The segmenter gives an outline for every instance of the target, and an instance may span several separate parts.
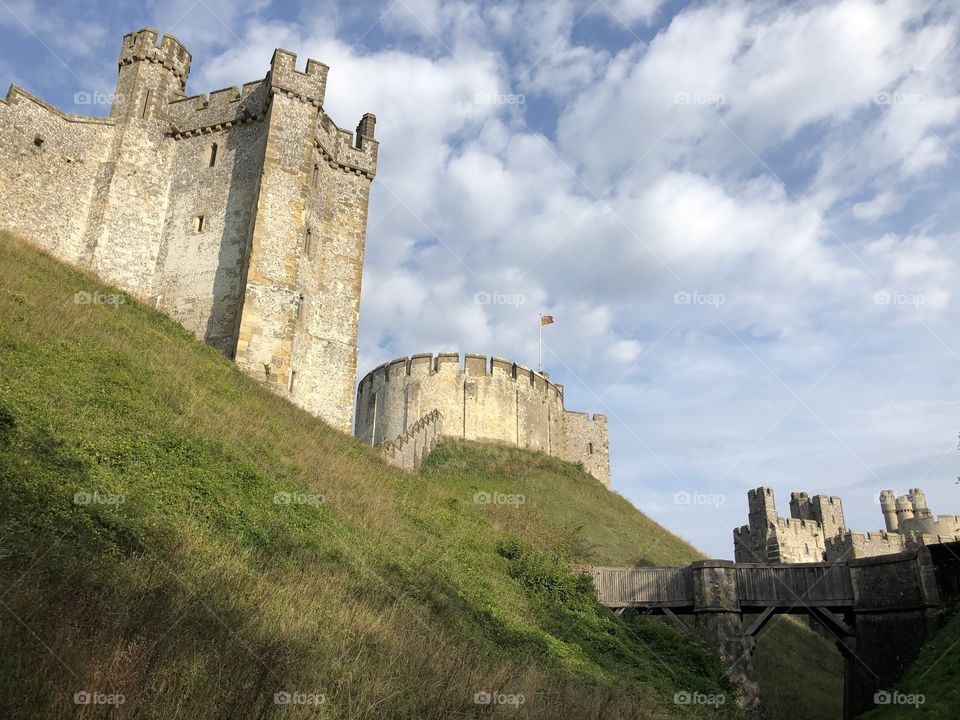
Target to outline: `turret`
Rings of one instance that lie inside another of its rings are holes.
[[[114,100],[111,110],[111,117],[132,120],[151,119],[164,116],[167,104],[175,97],[183,95],[190,70],[191,56],[185,47],[172,35],[163,35],[158,45],[158,32],[150,27],[126,35],[123,39],[119,60],[119,72]]]
[[[756,489],[748,491],[749,521],[750,528],[763,531],[771,524],[776,524],[778,518],[772,489],[767,487],[761,487]]]
[[[329,67],[325,64],[313,59],[307,59],[304,73],[296,70],[297,54],[281,49],[276,49],[271,60],[270,81],[273,92],[290,96],[319,107],[323,104]]]
[[[845,521],[841,498],[834,496],[827,496],[815,495],[811,501],[813,519],[820,523],[825,539],[845,533]]]
[[[793,492],[791,495],[790,507],[791,513],[791,517],[799,519],[808,520],[813,519],[809,497],[806,492]]]
[[[914,488],[909,490],[908,497],[914,510],[914,518],[919,519],[932,518],[932,513],[928,506],[923,490],[918,488]]]
[[[897,532],[899,528],[899,524],[897,514],[895,494],[892,490],[884,490],[880,493],[879,500],[887,532]]]
[[[913,508],[913,504],[907,496],[901,496],[896,499],[896,509],[898,524],[902,530],[905,530],[903,522],[912,520],[914,516]]]

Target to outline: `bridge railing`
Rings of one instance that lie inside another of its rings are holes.
[[[736,564],[738,597],[742,606],[771,607],[814,605],[819,606],[852,606],[854,601],[849,569],[846,565],[802,564],[768,565],[756,564]]]
[[[693,585],[690,567],[670,568],[625,568],[593,567],[587,571],[593,581],[600,602],[609,607],[643,606],[648,607],[681,607],[693,605]]]

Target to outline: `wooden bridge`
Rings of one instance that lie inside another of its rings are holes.
[[[852,718],[872,708],[875,692],[894,689],[906,665],[915,658],[921,646],[936,630],[945,611],[960,600],[960,542],[923,547],[908,553],[855,560],[840,564],[736,564],[730,561],[708,560],[681,567],[655,568],[588,567],[580,569],[591,577],[600,602],[619,614],[627,608],[664,615],[680,629],[691,629],[681,616],[694,615],[694,626],[716,645],[730,667],[728,674],[738,687],[738,702],[750,717],[763,717],[751,656],[759,633],[775,614],[804,614],[813,618],[836,643],[845,658],[844,718]],[[745,626],[744,615],[754,616]]]

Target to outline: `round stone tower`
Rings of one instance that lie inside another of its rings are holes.
[[[885,490],[880,493],[879,500],[887,532],[897,532],[899,527],[897,514],[896,499],[894,491],[890,490]]]

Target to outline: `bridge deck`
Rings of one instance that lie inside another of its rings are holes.
[[[805,564],[778,564],[774,565],[738,564],[736,568],[737,592],[742,609],[773,607],[788,608],[809,605],[837,608],[852,607],[854,600],[849,571],[847,565]],[[677,610],[693,610],[694,591],[691,567],[667,568],[629,568],[595,567],[587,571],[593,581],[600,602],[608,607],[669,608]]]

